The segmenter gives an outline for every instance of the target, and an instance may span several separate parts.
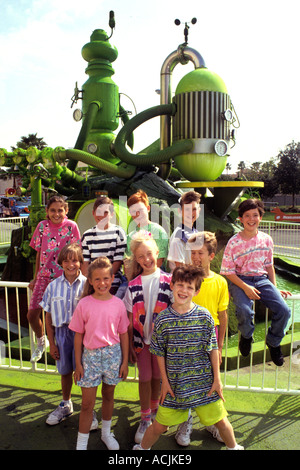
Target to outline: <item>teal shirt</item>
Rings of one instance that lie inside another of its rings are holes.
[[[126,254],[131,256],[130,247],[130,243],[133,235],[140,230],[144,230],[150,232],[155,240],[159,250],[158,258],[167,258],[168,252],[169,243],[169,239],[167,234],[163,227],[158,224],[154,222],[149,222],[147,226],[141,227],[136,226],[136,230],[130,232],[127,237],[127,245]]]

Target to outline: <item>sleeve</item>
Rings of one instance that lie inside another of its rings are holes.
[[[125,253],[127,246],[127,237],[122,227],[118,226],[117,227],[117,245],[113,261],[122,261],[124,258]]]
[[[168,254],[169,244],[169,240],[166,232],[163,227],[160,226],[159,231],[159,235],[155,240],[157,244],[159,251],[159,258],[167,258]]]
[[[45,310],[45,312],[51,313],[51,298],[53,297],[52,292],[52,287],[50,282],[46,288],[45,292],[44,292],[42,300],[39,305],[41,306],[41,308]]]
[[[225,275],[236,274],[236,268],[232,254],[232,243],[229,239],[229,241],[226,246],[224,251],[220,272],[220,274]]]
[[[124,297],[123,300],[125,307],[128,312],[132,312],[132,294],[128,286]]]
[[[39,251],[41,250],[42,241],[43,227],[43,222],[40,222],[35,229],[30,242],[30,248],[31,246],[34,250]]]
[[[127,332],[129,324],[129,320],[128,318],[126,309],[124,304],[122,300],[121,299],[117,299],[121,301],[120,308],[120,320],[119,324],[118,331],[119,334],[123,334]]]
[[[206,310],[207,312],[207,321],[208,333],[206,337],[207,339],[206,348],[207,352],[210,352],[215,349],[218,349],[218,345],[217,341],[215,325],[214,326],[214,321],[210,313]]]
[[[226,279],[225,279],[221,277],[220,280],[220,293],[218,305],[218,312],[221,312],[227,310],[229,302],[229,298],[228,285]]]
[[[274,248],[273,239],[269,236],[268,235],[266,242],[267,248],[267,252],[265,261],[264,263],[266,267],[271,266],[274,264],[273,257],[273,252]]]
[[[71,330],[81,334],[85,332],[85,325],[82,313],[83,313],[82,308],[82,301],[79,301],[76,308],[75,308],[69,327]]]
[[[73,224],[71,239],[71,243],[76,243],[77,241],[80,245],[81,241],[81,237],[79,228],[76,222],[73,222],[74,226]]]
[[[91,261],[91,257],[89,247],[87,241],[87,237],[89,233],[89,229],[88,231],[84,232],[81,240],[81,244],[83,256],[84,261],[90,262]]]
[[[168,261],[183,263],[185,264],[186,262],[185,248],[185,244],[178,238],[172,238],[174,239],[170,242],[170,246],[168,256]]]
[[[155,321],[151,340],[150,347],[150,352],[156,356],[165,357],[165,343],[163,335],[163,325],[161,321],[160,320],[160,314]]]

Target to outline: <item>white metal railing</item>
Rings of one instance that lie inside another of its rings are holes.
[[[9,246],[11,242],[11,235],[12,231],[21,227],[22,227],[26,218],[22,217],[7,217],[3,218],[0,218],[0,247],[3,246]]]
[[[274,245],[274,255],[281,255],[299,261],[300,255],[300,223],[281,222],[269,221],[262,220],[259,226],[259,230],[269,234],[272,237]]]
[[[265,341],[253,345],[250,355],[246,359],[239,354],[238,347],[231,349],[227,331],[225,342],[221,370],[224,389],[258,392],[279,393],[300,395],[299,379],[300,363],[300,332],[295,332],[295,305],[299,305],[300,295],[294,295],[289,298],[292,311],[291,322],[288,333],[282,341],[282,348],[285,352],[287,368],[277,367],[268,359],[268,349],[265,345]],[[28,287],[28,283],[0,282],[0,307],[4,306],[6,313],[6,319],[0,321],[5,324],[1,326],[7,330],[7,339],[1,343],[0,369],[8,369],[52,374],[57,372],[55,365],[49,364],[47,355],[45,354],[42,361],[34,364],[30,363],[30,356],[34,346],[34,335],[31,329],[20,325],[21,314],[20,307],[20,292],[27,297],[22,307],[28,309],[31,292]],[[132,376],[128,377],[127,381],[137,381],[137,371],[134,367]],[[265,330],[266,335],[268,327],[268,318],[266,315]],[[13,333],[17,339],[11,340]],[[11,321],[13,316],[17,323]],[[11,307],[13,303],[14,313]]]

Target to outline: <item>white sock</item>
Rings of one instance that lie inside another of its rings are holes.
[[[37,342],[38,346],[44,346],[45,344],[45,336],[43,335],[42,337],[38,338],[37,337]]]
[[[87,450],[87,446],[89,437],[89,433],[86,433],[88,434],[78,432],[77,442],[76,449],[77,450]]]
[[[102,427],[101,434],[104,435],[109,435],[111,431],[111,420],[102,420]]]

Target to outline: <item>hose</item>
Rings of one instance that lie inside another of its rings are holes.
[[[173,103],[169,104],[159,105],[148,109],[140,113],[127,122],[120,131],[114,143],[114,151],[118,158],[130,165],[141,166],[157,165],[168,161],[178,155],[191,151],[193,147],[193,143],[192,140],[181,140],[164,149],[145,155],[135,154],[131,153],[126,149],[125,145],[133,131],[140,125],[146,121],[154,117],[167,114],[174,115],[176,112],[176,107]]]
[[[69,158],[74,160],[83,162],[94,167],[99,169],[114,176],[127,179],[133,176],[136,170],[136,166],[127,165],[122,167],[118,166],[82,150],[74,149],[63,149],[59,148],[54,150],[54,157],[56,161],[63,160]]]

